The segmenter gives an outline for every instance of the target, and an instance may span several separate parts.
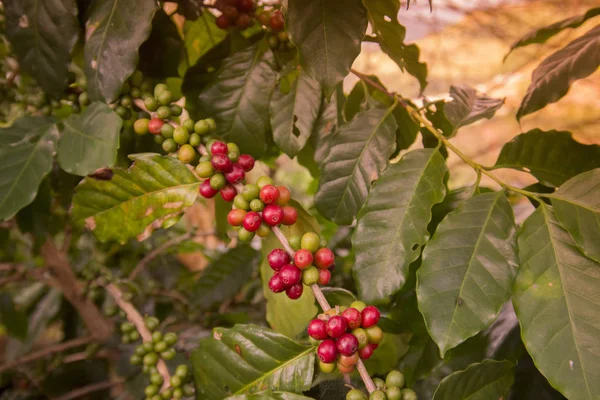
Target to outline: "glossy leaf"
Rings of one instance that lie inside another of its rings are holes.
[[[453,126],[452,136],[460,127],[471,124],[484,118],[488,119],[492,118],[496,111],[501,108],[504,103],[504,99],[498,99],[490,97],[484,94],[478,94],[475,89],[465,85],[451,86],[450,91],[450,95],[453,100],[444,104],[444,112],[448,120]]]
[[[507,395],[514,381],[514,366],[511,362],[505,361],[484,360],[483,362],[470,365],[466,370],[453,373],[442,380],[439,385],[434,394],[433,400],[452,400],[459,399],[482,400],[495,400],[503,398]]]
[[[405,44],[406,28],[398,22],[398,16],[401,2],[394,0],[379,0],[375,1],[363,0],[363,3],[368,12],[369,18],[375,34],[376,32],[382,50],[399,66],[402,71],[406,71],[418,79],[422,91],[427,85],[427,68],[426,64],[419,61],[420,50],[416,44]]]
[[[312,398],[288,392],[274,391],[267,390],[267,391],[251,394],[247,394],[228,397],[226,400],[310,400]]]
[[[175,22],[162,10],[158,10],[153,17],[151,31],[149,36],[139,49],[139,58],[138,69],[146,76],[162,80],[168,77],[179,77],[179,67],[181,62],[185,60],[185,50],[183,39]]]
[[[241,395],[268,389],[299,393],[310,388],[314,373],[315,347],[298,344],[285,336],[266,328],[253,325],[235,325],[232,329],[214,328],[212,337],[201,340],[200,344],[192,353],[191,360],[198,398],[222,399],[232,395]]]
[[[184,27],[185,47],[187,51],[188,61],[189,65],[194,65],[200,58],[224,39],[227,35],[227,31],[217,27],[215,21],[216,17],[210,12],[203,12],[196,21],[185,20]]]
[[[265,49],[265,42],[259,43],[240,51],[236,52],[223,61],[212,82],[201,91],[198,100],[198,108],[204,116],[214,118],[217,124],[217,134],[226,139],[237,143],[242,152],[258,156],[264,152],[266,145],[266,136],[269,130],[269,106],[271,94],[276,83],[276,73],[274,69],[274,59],[273,54],[269,49]]]
[[[387,110],[379,109],[372,109],[358,114],[353,121],[339,128],[337,132],[328,142],[328,154],[323,162],[322,175],[318,191],[315,197],[315,204],[320,213],[327,218],[339,224],[351,224],[367,197],[372,182],[376,180],[387,164],[388,160],[394,149],[396,122],[391,114],[393,107]]]
[[[595,169],[572,178],[562,185],[554,194],[551,199],[557,217],[561,224],[570,234],[584,254],[600,263],[600,169]]]
[[[280,149],[291,157],[295,156],[299,151],[303,149],[312,133],[321,108],[321,88],[318,82],[303,72],[300,72],[299,76],[293,81],[290,90],[284,94],[281,89],[275,89],[270,104],[270,121],[273,131],[273,139]]]
[[[122,125],[122,119],[104,103],[94,101],[81,115],[73,114],[63,121],[63,127],[58,144],[58,160],[62,168],[71,174],[83,176],[90,174],[100,168],[113,166],[116,161],[120,132]]]
[[[138,60],[138,50],[140,46],[148,37],[151,31],[153,15],[157,7],[154,0],[107,0],[92,3],[88,11],[89,18],[86,22],[86,39],[84,49],[84,69],[87,79],[90,99],[111,102],[117,98],[125,81],[135,70]]]
[[[542,182],[555,186],[559,186],[571,178],[586,171],[600,167],[600,145],[586,145],[576,142],[572,137],[570,132],[560,131],[545,131],[534,129],[517,136],[503,146],[494,168],[511,168],[529,172]]]
[[[424,251],[422,264],[417,273],[417,294],[420,310],[424,317],[431,336],[438,345],[442,358],[446,352],[487,327],[497,316],[502,305],[510,296],[516,270],[518,264],[516,250],[516,227],[511,206],[503,192],[493,192],[477,195],[465,201],[442,221]]]
[[[519,251],[520,267],[515,286],[513,302],[521,327],[521,335],[526,348],[540,371],[556,389],[569,399],[596,400],[600,395],[600,381],[597,376],[600,369],[600,356],[597,351],[600,335],[600,297],[598,289],[600,285],[600,264],[584,256],[576,246],[570,235],[558,222],[551,206],[542,203],[524,223],[519,234]]]
[[[539,66],[533,71],[531,83],[517,113],[517,119],[541,109],[548,104],[556,102],[566,94],[574,81],[585,78],[596,70],[600,64],[600,26],[596,26],[587,33],[576,39],[541,62]]]
[[[350,0],[343,2],[320,0],[287,0],[287,28],[292,42],[298,48],[302,67],[307,73],[318,81],[323,88],[328,92],[347,75],[353,62],[361,51],[361,43],[367,27],[367,16],[360,0]]]
[[[51,170],[56,147],[56,141],[57,135],[53,119],[45,117],[25,117],[17,120],[9,127],[0,129],[0,158],[2,162],[0,166],[0,220],[6,220],[15,215],[19,210],[32,202],[36,196],[37,190],[42,180]]]
[[[230,299],[250,280],[252,275],[257,269],[260,257],[260,253],[248,246],[239,246],[228,251],[210,263],[203,271],[199,279],[193,287],[195,292],[190,296],[194,303],[206,308]]]
[[[172,157],[149,153],[129,156],[135,161],[129,170],[114,168],[111,180],[98,180],[88,176],[78,185],[73,199],[72,218],[77,225],[90,229],[100,241],[114,240],[124,243],[129,239],[137,236],[137,240],[144,240],[166,220],[181,213],[195,201],[200,183],[187,166]]]
[[[287,336],[293,338],[304,332],[309,321],[314,318],[318,311],[312,291],[309,287],[305,286],[301,297],[296,300],[289,299],[285,293],[273,293],[267,285],[274,272],[268,265],[267,256],[274,248],[284,248],[273,233],[262,242],[262,261],[260,269],[264,295],[267,302],[266,320],[274,330]],[[295,207],[298,212],[298,221],[290,227],[280,226],[287,238],[292,235],[300,235],[309,231],[320,233],[319,223],[296,202],[292,200],[289,204]]]
[[[6,17],[6,33],[19,59],[19,64],[21,69],[32,76],[45,92],[54,97],[59,97],[66,87],[68,76],[68,66],[71,58],[70,54],[78,38],[79,32],[79,24],[77,18],[77,4],[75,0],[9,0],[4,2]]]
[[[444,178],[447,171],[444,160],[437,150],[429,149],[420,149],[408,153],[397,163],[389,166],[375,183],[365,205],[359,213],[357,225],[352,241],[356,255],[356,262],[354,266],[354,274],[358,289],[360,299],[369,302],[381,301],[398,291],[406,282],[409,266],[420,254],[421,248],[429,237],[427,226],[431,218],[431,210],[433,205],[442,201],[445,193]]]

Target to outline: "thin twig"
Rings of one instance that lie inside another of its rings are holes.
[[[141,259],[134,269],[129,275],[128,280],[134,280],[136,277],[146,266],[150,262],[159,255],[168,249],[186,240],[191,238],[194,234],[191,232],[187,232],[187,233],[171,239],[156,248]]]
[[[102,390],[107,389],[123,384],[125,380],[118,379],[120,380],[109,380],[92,384],[73,390],[62,396],[52,399],[55,400],[70,400],[85,396],[87,394]]]

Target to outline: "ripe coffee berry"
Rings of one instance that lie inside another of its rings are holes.
[[[203,181],[199,188],[199,192],[203,197],[207,198],[211,198],[215,196],[218,192],[218,190],[213,189],[210,184],[209,180],[204,180],[206,181]]]
[[[278,248],[271,251],[268,256],[268,261],[269,265],[273,270],[278,271],[285,265],[290,263],[291,260],[289,254],[283,249]]]
[[[320,343],[317,350],[317,354],[320,361],[324,363],[332,363],[336,360],[338,353],[335,342],[331,339],[327,339]]]
[[[347,366],[343,364],[342,364],[338,361],[336,365],[339,371],[343,374],[349,374],[353,372],[355,367],[353,366]]]
[[[148,131],[154,135],[160,135],[161,133],[161,129],[164,124],[164,121],[158,118],[153,118],[149,121],[148,126]]]
[[[279,274],[284,284],[288,287],[300,283],[301,278],[302,274],[299,268],[291,264],[288,264],[283,266],[279,272]]]
[[[346,333],[337,339],[336,343],[336,347],[339,353],[346,356],[350,356],[355,353],[358,349],[358,342],[355,336],[350,333]]]
[[[360,358],[365,360],[370,358],[372,355],[374,351],[373,345],[371,344],[367,344],[366,346],[361,349],[358,350],[358,353]]]
[[[362,311],[362,327],[367,328],[371,327],[375,325],[379,322],[380,318],[380,312],[376,307],[372,306],[366,306]]]
[[[275,273],[270,279],[268,284],[270,289],[275,293],[279,293],[283,292],[286,288],[286,286],[283,282],[279,274]]]
[[[337,315],[334,315],[327,321],[326,326],[326,330],[329,336],[334,339],[341,337],[345,333],[347,329],[347,324],[346,320],[342,317]]]
[[[328,248],[322,248],[317,250],[314,256],[314,264],[319,268],[323,269],[327,269],[333,265],[335,258],[334,253]]]
[[[300,283],[291,286],[286,289],[286,294],[289,298],[293,300],[297,299],[302,296],[303,290],[303,285]]]
[[[338,359],[338,363],[347,367],[355,366],[354,365],[358,363],[359,357],[358,352],[354,352],[352,355],[348,356],[341,354]]]
[[[267,205],[262,212],[263,219],[265,223],[271,226],[275,226],[280,224],[283,218],[283,211],[281,207],[276,205]]]
[[[245,177],[245,173],[243,168],[238,164],[236,163],[237,164],[233,164],[231,171],[225,173],[225,177],[228,182],[233,183],[237,183],[242,182]]]
[[[265,185],[260,191],[259,197],[265,204],[269,204],[273,203],[277,201],[279,197],[279,191],[275,186],[271,185]]]
[[[302,269],[306,268],[311,265],[313,261],[313,257],[312,253],[308,250],[304,249],[299,249],[294,255],[294,262],[296,266]]]
[[[348,326],[349,329],[353,330],[360,327],[361,325],[362,320],[361,313],[357,309],[351,308],[347,308],[349,309],[344,310],[342,314],[342,317],[346,319]]]
[[[282,223],[287,226],[292,225],[297,221],[298,214],[296,209],[294,207],[290,206],[286,206],[282,207],[283,212],[283,216]]]
[[[244,13],[241,13],[236,20],[236,26],[241,29],[245,29],[249,27],[252,23],[252,19],[248,14]]]
[[[228,149],[227,145],[223,142],[219,141],[215,141],[211,146],[210,151],[213,156],[218,154],[227,155],[228,153]]]
[[[225,155],[221,154],[217,154],[212,157],[212,164],[215,170],[222,172],[229,172],[233,169],[233,164],[229,158]]]
[[[260,225],[262,221],[260,215],[256,212],[250,211],[252,212],[249,212],[245,215],[243,223],[243,227],[247,230],[251,232],[254,232],[259,229]]]
[[[240,11],[247,12],[252,11],[254,7],[254,3],[253,0],[239,0],[238,3],[238,8]]]
[[[228,202],[234,201],[233,200],[237,194],[237,192],[235,188],[230,184],[226,184],[220,191],[222,199]]]
[[[317,340],[324,340],[329,338],[326,329],[326,322],[322,320],[318,319],[314,319],[308,324],[307,331],[310,337]]]
[[[278,186],[277,188],[279,192],[279,197],[277,200],[277,204],[281,206],[285,206],[289,201],[291,197],[291,193],[289,189],[287,187],[283,186]]]
[[[319,272],[319,277],[317,283],[318,285],[323,286],[327,285],[329,283],[331,276],[331,274],[329,270],[324,269],[320,269]]]
[[[276,10],[272,15],[270,19],[270,25],[273,32],[278,32],[284,29],[285,23],[283,15],[280,10]]]
[[[238,164],[247,172],[253,169],[255,162],[254,158],[252,156],[245,154],[241,154],[238,159]]]
[[[228,223],[232,226],[241,226],[243,223],[244,218],[247,212],[241,209],[234,209],[229,212],[227,217]]]

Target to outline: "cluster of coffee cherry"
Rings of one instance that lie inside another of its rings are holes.
[[[216,19],[216,25],[222,29],[228,29],[234,26],[240,29],[245,29],[251,26],[254,18],[258,20],[260,24],[269,28],[274,32],[279,32],[284,29],[285,23],[282,12],[278,10],[271,12],[267,10],[261,10],[257,11],[253,0],[218,0],[215,6],[221,13]]]
[[[358,389],[353,389],[348,392],[345,399],[347,400],[417,400],[417,394],[411,389],[407,388],[403,388],[405,381],[404,375],[400,371],[394,370],[388,373],[385,380],[378,378],[374,378],[373,381],[377,389],[371,393],[369,397],[362,391]]]
[[[377,325],[380,318],[380,312],[376,307],[367,305],[360,301],[354,301],[349,308],[341,307],[333,308],[321,314],[310,322],[307,329],[308,334],[313,340],[321,341],[317,349],[317,353],[321,371],[328,373],[333,372],[336,368],[343,373],[351,373],[360,359],[369,359],[383,338],[383,331]]]
[[[321,247],[321,240],[317,234],[313,232],[306,232],[300,240],[300,247],[294,254],[292,260],[290,255],[283,249],[278,248],[273,250],[268,256],[268,264],[275,271],[269,282],[269,288],[275,293],[280,293],[285,291],[287,296],[291,299],[297,299],[303,294],[303,284],[309,286],[316,284],[323,286],[328,284],[331,277],[331,273],[329,269],[333,267],[334,263],[334,254],[329,248]]]

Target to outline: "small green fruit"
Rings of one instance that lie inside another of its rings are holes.
[[[236,208],[241,209],[246,211],[250,210],[250,204],[243,198],[242,194],[238,194],[234,197],[233,204],[234,204]]]
[[[172,99],[172,94],[169,90],[165,90],[158,94],[157,98],[160,104],[164,106],[168,106],[171,103]]]
[[[320,239],[318,235],[316,233],[312,232],[307,232],[302,236],[301,241],[301,248],[304,249],[308,250],[312,253],[315,253],[319,248],[320,243]]]
[[[373,378],[373,382],[375,385],[377,389],[381,389],[385,388],[385,381],[384,383],[383,379],[379,378],[375,377],[377,378]]]
[[[168,123],[165,123],[161,128],[161,135],[165,138],[172,138],[173,136],[174,131],[174,127]]]
[[[241,193],[244,199],[249,202],[259,197],[260,190],[257,185],[253,184],[248,184],[246,185],[245,185]]]
[[[156,364],[158,360],[158,356],[156,353],[152,352],[147,354],[143,357],[143,364],[147,366],[151,366],[156,365]]]
[[[188,141],[190,136],[188,130],[182,126],[175,128],[173,134],[173,138],[175,142],[181,145],[186,144]]]
[[[213,189],[218,190],[222,189],[226,184],[227,183],[225,178],[223,174],[217,173],[210,178],[210,185]]]
[[[190,136],[189,140],[189,144],[194,147],[196,147],[200,145],[201,143],[201,139],[199,135],[195,133],[192,133]]]
[[[387,390],[386,391],[387,399],[390,400],[401,400],[402,398],[401,389],[398,387],[392,386],[388,386]]]
[[[303,284],[309,286],[317,283],[317,282],[319,278],[319,271],[316,267],[312,266],[302,271],[302,280]]]
[[[249,242],[254,238],[255,233],[247,231],[246,229],[242,227],[238,231],[238,238],[240,241],[248,243]]]
[[[156,111],[159,105],[157,100],[153,97],[146,97],[144,100],[144,104],[146,108],[150,111]]]
[[[291,246],[294,251],[300,250],[301,246],[301,237],[297,235],[291,235],[289,239],[290,246]]]
[[[178,151],[178,157],[181,162],[186,163],[190,163],[194,160],[196,156],[196,152],[194,148],[190,145],[188,144],[183,144]]]
[[[334,371],[336,367],[336,363],[325,363],[321,361],[319,361],[319,367],[322,372],[326,373],[330,373]]]
[[[171,104],[170,109],[171,109],[171,113],[172,115],[177,117],[181,115],[183,111],[181,107],[179,105],[175,104]]]
[[[142,118],[135,121],[133,126],[134,130],[135,133],[139,135],[144,135],[148,133],[148,129],[149,119],[145,118]]]
[[[417,395],[412,389],[406,388],[401,390],[402,397],[400,398],[403,400],[416,400],[418,399]]]
[[[389,372],[386,378],[386,385],[389,387],[396,387],[401,388],[404,386],[405,380],[404,376],[400,371],[394,370]]]
[[[195,123],[194,128],[194,132],[200,135],[205,135],[209,133],[210,131],[210,127],[206,120],[200,120]]]
[[[359,311],[362,312],[363,309],[367,307],[366,303],[357,300],[357,301],[352,302],[350,306],[351,308],[355,308]]]
[[[162,146],[163,150],[167,153],[171,153],[177,150],[177,143],[171,138],[167,139],[165,139],[165,140],[162,144]]]
[[[147,328],[151,331],[153,331],[159,326],[160,322],[156,317],[146,317],[145,320],[145,324]]]
[[[259,188],[260,189],[261,189],[265,186],[274,184],[273,180],[270,177],[266,176],[262,176],[260,177],[259,177],[256,183]]]
[[[196,168],[196,172],[200,178],[210,178],[214,173],[214,167],[213,167],[211,162],[209,161],[201,161]]]
[[[373,392],[372,392],[369,397],[369,400],[386,400],[386,394],[381,390],[377,390]]]
[[[254,199],[250,201],[249,205],[251,210],[254,211],[259,212],[263,210],[265,206],[264,202],[262,200],[258,199]]]
[[[154,89],[154,96],[158,98],[161,93],[168,90],[168,86],[167,85],[163,83],[160,83],[156,85]]]
[[[176,333],[170,332],[165,334],[163,340],[170,346],[172,346],[177,343],[178,337]]]
[[[358,389],[353,389],[348,392],[346,396],[346,400],[367,400],[367,395],[362,391]]]
[[[156,112],[158,118],[162,119],[166,119],[170,117],[171,115],[171,111],[169,107],[163,105],[159,107],[158,108]]]
[[[194,130],[194,121],[190,119],[188,119],[182,122],[182,126],[189,132],[193,132]]]

